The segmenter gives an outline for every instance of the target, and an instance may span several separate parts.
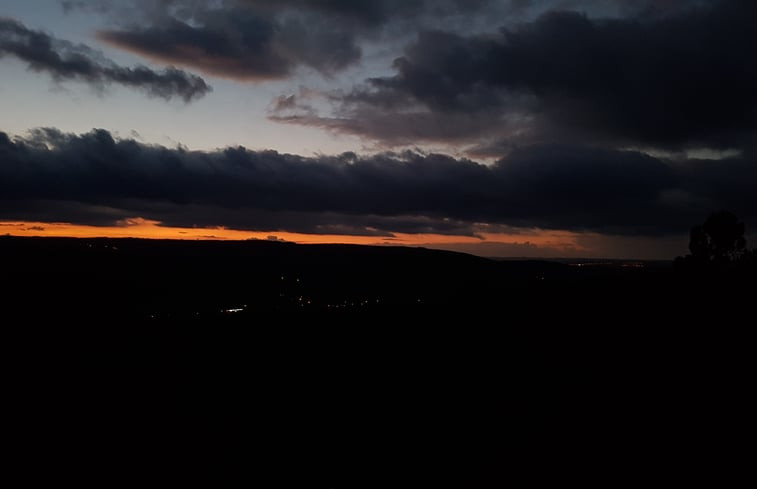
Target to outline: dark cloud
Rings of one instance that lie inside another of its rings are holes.
[[[341,20],[356,21],[365,26],[374,26],[387,22],[391,17],[413,15],[420,11],[424,6],[426,0],[385,0],[381,1],[369,0],[238,0],[234,3],[241,6],[272,11],[292,10],[316,12],[325,15],[335,16]],[[462,3],[460,2],[443,2],[447,8],[450,3]]]
[[[48,73],[56,80],[80,80],[99,88],[111,82],[145,91],[148,95],[168,99],[179,97],[188,102],[202,97],[211,90],[202,78],[171,67],[158,72],[144,66],[137,66],[132,68],[119,66],[107,58],[100,52],[80,44],[76,45],[66,41],[60,40],[40,31],[33,31],[13,19],[0,18],[0,57],[8,55],[16,57],[28,64],[30,69]]]
[[[149,17],[155,18],[169,16],[187,19],[200,16],[211,10],[235,11],[246,9],[267,16],[272,16],[283,12],[312,13],[325,17],[332,17],[342,23],[355,22],[359,23],[361,28],[380,26],[396,20],[417,20],[424,17],[436,19],[490,10],[498,4],[505,4],[506,8],[502,11],[512,12],[518,10],[526,10],[522,0],[219,0],[162,0],[158,2],[151,0],[64,0],[60,2],[66,13],[79,9],[103,13],[111,11],[123,14],[128,9],[139,8]]]
[[[355,134],[379,141],[389,146],[412,145],[423,142],[457,143],[464,144],[482,135],[489,134],[493,127],[497,127],[500,133],[507,130],[508,125],[514,130],[519,130],[497,113],[469,113],[461,112],[446,114],[442,117],[430,111],[424,110],[403,110],[398,103],[393,102],[388,106],[379,106],[360,101],[360,95],[346,95],[345,100],[350,99],[349,104],[338,101],[333,113],[327,116],[321,115],[316,108],[296,93],[280,97],[273,102],[268,119],[277,122],[317,127],[338,134]],[[333,101],[335,97],[332,93],[328,98]],[[413,107],[411,101],[407,107]]]
[[[146,145],[130,139],[116,140],[106,131],[98,130],[80,136],[65,134],[53,129],[40,129],[23,139],[12,139],[0,132],[0,218],[106,224],[137,216],[176,226],[224,226],[237,229],[387,236],[398,232],[467,235],[499,230],[506,226],[596,231],[625,234],[654,234],[684,231],[714,208],[727,207],[749,221],[757,218],[757,198],[752,190],[757,183],[757,163],[753,154],[716,161],[670,162],[639,153],[571,146],[547,145],[520,148],[492,166],[435,154],[391,153],[362,157],[349,153],[308,158],[269,151],[250,151],[240,147],[206,153]]]
[[[60,4],[64,12],[68,14],[76,10],[83,10],[97,12],[102,14],[106,13],[111,9],[112,3],[108,0],[61,0]]]
[[[192,66],[206,73],[241,79],[256,78],[260,79],[279,78],[287,75],[291,67],[291,63],[272,43],[274,27],[262,19],[233,17],[228,19],[229,27],[221,25],[194,27],[183,22],[172,19],[159,26],[153,26],[126,31],[99,32],[99,38],[115,46],[158,60],[186,66]]]
[[[701,147],[718,148],[741,147],[757,137],[757,61],[752,47],[757,44],[757,3],[744,0],[721,0],[709,2],[641,2],[630,16],[601,19],[573,11],[551,11],[530,22],[502,29],[495,34],[467,36],[443,31],[423,31],[394,63],[395,76],[370,79],[354,90],[328,94],[334,106],[333,114],[296,113],[273,113],[274,120],[323,127],[399,144],[412,140],[447,141],[455,138],[486,148],[496,141],[499,147],[540,142],[578,141],[603,145],[672,148]],[[450,133],[454,126],[459,128],[457,135]]]
[[[359,61],[361,52],[354,37],[350,32],[317,22],[308,22],[295,18],[277,20],[247,9],[206,11],[191,22],[175,18],[169,18],[145,27],[99,32],[99,38],[115,46],[153,59],[195,68],[209,74],[241,80],[259,80],[283,78],[290,75],[296,66],[305,65],[329,75]]]
[[[170,0],[162,2],[147,2],[133,22],[121,22],[123,28],[106,30],[99,33],[100,39],[112,45],[149,58],[197,69],[209,74],[247,81],[279,79],[289,76],[300,66],[309,67],[329,77],[357,63],[362,58],[362,43],[367,39],[377,39],[388,28],[392,36],[407,35],[407,29],[398,28],[399,24],[415,23],[426,18],[438,20],[482,10],[491,0],[386,0],[382,1],[300,0],[228,0],[224,2],[189,0]],[[69,9],[85,6],[103,9],[103,1],[93,2],[64,3],[64,8]]]

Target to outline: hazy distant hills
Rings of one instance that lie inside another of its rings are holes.
[[[536,262],[499,262],[460,253],[417,248],[343,245],[300,245],[289,243],[258,241],[233,242],[112,239],[11,238],[0,238],[0,253],[5,260],[4,276],[17,286],[13,289],[24,301],[34,296],[69,305],[77,303],[83,307],[112,307],[118,304],[133,312],[204,310],[241,307],[247,304],[247,308],[325,308],[370,300],[372,304],[421,304],[425,301],[442,302],[453,296],[482,293],[499,280],[542,277],[544,273],[563,273],[568,268],[560,264]],[[297,304],[288,303],[294,297]]]
[[[36,304],[55,305],[54,310],[60,312],[120,311],[121,317],[143,318],[158,314],[204,314],[231,310],[235,313],[299,311],[354,311],[392,307],[426,308],[433,306],[451,309],[498,307],[503,298],[566,282],[582,282],[588,279],[627,279],[651,274],[639,267],[626,267],[621,263],[601,263],[590,266],[533,260],[493,260],[455,252],[409,247],[340,245],[301,245],[283,242],[257,241],[194,241],[122,239],[19,238],[4,237],[0,239],[0,254],[4,260],[4,278],[14,285],[6,299],[16,304]]]

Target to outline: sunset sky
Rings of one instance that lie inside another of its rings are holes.
[[[752,231],[757,227],[757,18],[757,1],[735,0],[1,0],[0,5],[0,236],[121,236],[201,239],[272,239],[309,243],[403,244],[445,248],[488,256],[670,258],[686,252],[689,227],[722,207],[736,213]]]

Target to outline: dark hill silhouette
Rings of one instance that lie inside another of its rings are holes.
[[[134,319],[157,313],[185,314],[235,308],[247,304],[246,308],[257,312],[336,309],[353,309],[352,304],[367,303],[401,307],[421,307],[425,304],[445,305],[481,302],[504,286],[554,277],[570,276],[573,270],[562,264],[543,262],[496,262],[467,254],[419,248],[342,245],[300,245],[289,243],[258,241],[236,242],[117,239],[11,238],[0,239],[0,252],[5,258],[5,278],[16,285],[14,303],[42,302],[77,313],[119,310],[121,314]]]
[[[425,249],[255,242],[151,241],[128,239],[64,239],[0,238],[4,292],[1,298],[9,382],[5,391],[12,428],[6,436],[15,456],[9,463],[23,468],[32,487],[41,463],[61,481],[74,476],[81,485],[115,486],[149,480],[169,485],[192,484],[235,487],[242,485],[341,487],[489,487],[541,485],[570,480],[609,487],[666,475],[728,484],[726,463],[745,456],[727,434],[753,435],[748,424],[755,409],[747,388],[753,345],[749,326],[743,320],[753,289],[730,281],[709,285],[673,270],[672,264],[558,263],[535,261],[495,261],[463,254]]]

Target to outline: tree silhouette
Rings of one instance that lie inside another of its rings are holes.
[[[703,225],[693,227],[691,231],[689,248],[694,259],[699,262],[718,264],[724,264],[740,260],[746,253],[745,227],[743,222],[739,221],[738,217],[729,211],[722,210],[709,216]]]

